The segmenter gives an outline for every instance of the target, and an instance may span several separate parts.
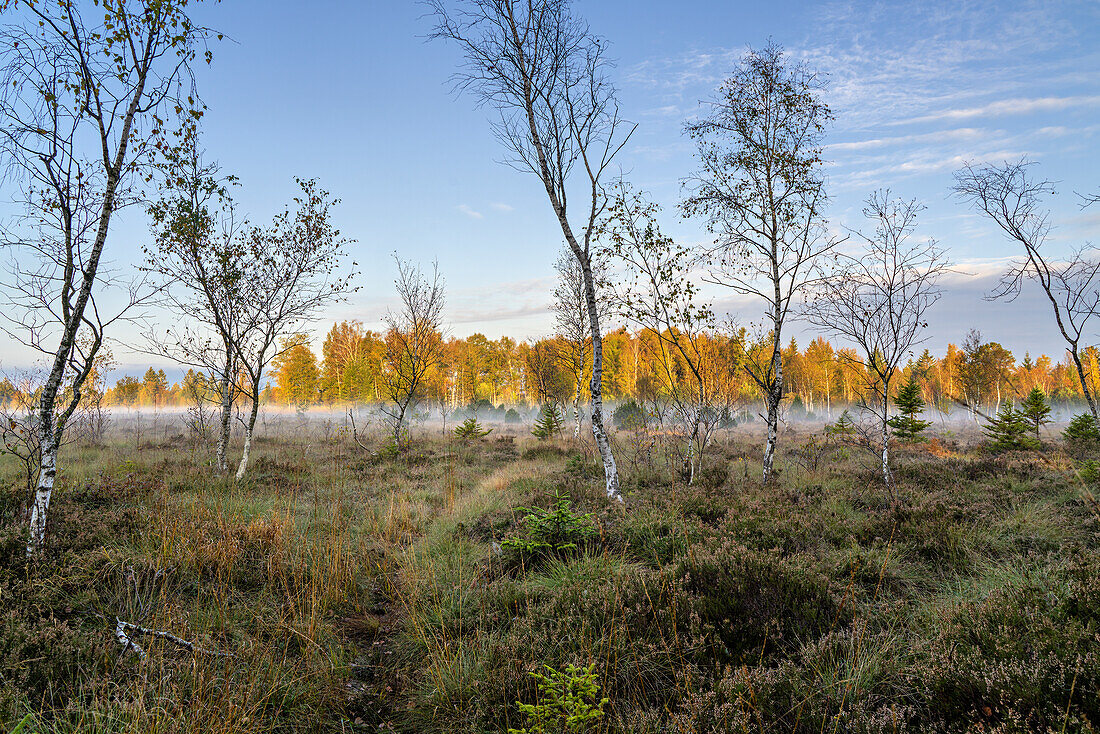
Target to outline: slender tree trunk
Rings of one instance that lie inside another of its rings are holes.
[[[257,419],[259,402],[259,391],[255,389],[252,392],[252,404],[248,422],[245,429],[243,450],[242,455],[235,477],[239,481],[244,477],[249,463],[250,453],[255,424]]]
[[[41,455],[38,481],[31,513],[27,551],[30,556],[44,543],[47,514],[55,483],[57,467],[56,462],[61,436],[56,424],[56,400],[76,341],[77,333],[90,298],[95,276],[105,243],[110,219],[113,212],[117,175],[108,171],[108,179],[98,228],[87,266],[83,269],[83,280],[76,300],[66,317],[60,344],[54,356],[50,374],[40,398],[39,427],[41,434]],[[122,133],[128,135],[129,117]]]
[[[1094,396],[1087,383],[1086,377],[1075,343],[1071,347],[1071,355],[1082,386],[1082,391],[1090,410],[1095,418],[1100,422],[1100,413]]]
[[[882,442],[881,463],[884,481],[889,491],[892,491],[892,480],[889,468],[889,455],[888,451],[889,447],[889,427],[885,408],[882,417],[882,431],[881,440]]]
[[[232,359],[227,357],[226,368],[218,384],[221,411],[219,432],[217,444],[216,463],[216,472],[224,475],[228,469],[228,463],[227,454],[231,431],[232,401],[232,384],[229,378],[232,368]]]
[[[41,460],[38,482],[31,514],[27,552],[29,556],[43,546],[48,509],[56,477],[56,459],[61,436],[59,431],[55,430],[56,400],[93,287],[115,205],[115,197],[121,171],[125,162],[131,128],[141,100],[149,66],[140,70],[134,91],[119,130],[118,147],[112,160],[106,162],[106,177],[103,201],[98,220],[96,232],[86,265],[82,269],[82,282],[75,301],[65,317],[64,329],[58,349],[55,353],[50,375],[40,400],[40,427],[42,431]],[[107,140],[105,136],[102,142],[105,159],[107,154]]]
[[[767,436],[763,464],[763,484],[767,484],[772,476],[774,460],[774,455],[777,443],[779,410],[783,392],[783,382],[781,350],[779,344],[777,327],[775,344],[773,349],[772,368],[773,380],[766,394],[767,408]]]
[[[574,241],[574,254],[578,257],[581,267],[592,342],[592,372],[590,386],[591,403],[592,407],[591,415],[592,431],[602,460],[605,476],[605,490],[607,498],[622,501],[616,462],[608,439],[603,420],[602,377],[603,345],[596,300],[594,280],[590,260]]]
[[[599,321],[591,263],[585,252],[585,257],[579,259],[581,264],[591,332],[593,361],[590,392],[592,409],[591,420],[593,433],[603,464],[605,475],[605,490],[607,498],[622,501],[619,478],[615,460],[603,422],[602,380],[602,364],[603,356],[602,337]]]
[[[702,446],[697,453],[696,445],[698,434],[698,424],[696,423],[693,432],[688,439],[688,449],[689,471],[688,485],[692,485],[696,474],[697,462],[698,457],[701,457],[702,451]]]
[[[405,417],[408,406],[407,402],[406,404],[399,406],[399,413],[394,423],[393,434],[395,447],[399,450],[403,448],[401,433],[405,423]]]
[[[56,477],[56,463],[58,448],[54,426],[53,399],[47,404],[44,397],[40,413],[40,455],[39,476],[30,517],[30,534],[27,550],[29,556],[44,545],[47,515]]]
[[[576,391],[575,398],[573,403],[575,423],[574,437],[579,438],[581,431],[581,420],[579,408],[581,398],[582,382],[579,376],[576,383]]]

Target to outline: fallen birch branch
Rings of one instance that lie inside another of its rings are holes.
[[[115,637],[119,644],[124,647],[124,652],[132,649],[143,662],[146,658],[146,654],[143,648],[132,637],[136,635],[145,635],[166,640],[195,654],[202,654],[226,657],[235,657],[231,654],[202,648],[191,642],[165,631],[156,630],[124,621],[116,617]]]

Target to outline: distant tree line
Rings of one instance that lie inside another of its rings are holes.
[[[930,410],[996,413],[1003,405],[1022,401],[1034,387],[1042,390],[1055,405],[1082,405],[1085,399],[1075,365],[1068,354],[1056,361],[1045,355],[1016,358],[1010,350],[972,330],[960,345],[950,344],[941,357],[927,350],[898,368],[891,397],[912,377]],[[506,336],[493,340],[477,332],[466,338],[443,338],[440,362],[428,374],[422,400],[457,409],[483,401],[498,405],[571,404],[577,398],[572,349],[562,336],[521,342]],[[260,394],[262,403],[283,406],[339,406],[349,404],[376,404],[386,401],[383,376],[388,368],[384,332],[368,330],[359,321],[342,321],[331,326],[318,350],[305,333],[285,338]],[[821,336],[802,347],[792,338],[780,350],[787,387],[783,406],[789,416],[834,419],[845,409],[867,399],[868,369],[853,349],[837,347]],[[653,330],[621,328],[604,335],[603,391],[612,401],[666,402],[690,375],[682,357],[669,357],[671,369],[665,367],[661,339]],[[190,368],[178,382],[170,383],[163,368],[150,367],[140,376],[126,375],[93,391],[90,397],[110,406],[152,408],[187,407],[201,400],[216,401],[216,387],[209,374]],[[767,353],[771,342],[751,343],[745,331],[732,334],[709,332],[702,338],[715,357],[708,368],[727,377],[715,380],[743,410],[753,415],[761,405],[758,389],[742,367],[753,353]],[[0,377],[0,404],[9,405],[39,389],[37,384]],[[1100,386],[1100,351],[1092,347],[1082,350],[1086,378],[1092,387]],[[582,379],[581,405],[589,399]],[[584,366],[586,376],[591,370],[590,360]]]

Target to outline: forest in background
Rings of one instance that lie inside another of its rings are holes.
[[[466,338],[443,339],[443,356],[426,381],[422,400],[454,411],[477,403],[508,407],[572,403],[581,383],[581,403],[591,372],[590,356],[579,370],[573,358],[575,347],[564,336],[521,342],[505,336],[494,341],[477,332]],[[970,406],[995,413],[1003,404],[1020,402],[1034,387],[1041,389],[1055,406],[1084,405],[1081,383],[1067,353],[1058,362],[1046,355],[1017,357],[996,341],[985,341],[979,332],[971,332],[959,347],[951,343],[941,357],[925,349],[898,372],[897,387],[915,378],[927,405],[943,413]],[[328,331],[319,350],[301,333],[285,340],[261,395],[265,405],[301,407],[383,403],[386,399],[383,376],[387,368],[385,334],[364,328],[359,321],[342,321]],[[832,418],[836,412],[867,398],[868,373],[859,355],[850,348],[838,347],[818,336],[802,349],[793,337],[781,351],[787,384],[786,408],[793,416]],[[686,376],[686,368],[671,354],[672,369],[666,371],[658,339],[651,331],[619,329],[604,336],[603,389],[610,400],[665,401]],[[217,400],[211,376],[190,368],[179,382],[170,382],[163,369],[149,368],[142,376],[126,375],[108,385],[109,375],[93,375],[85,399],[90,404],[122,407],[183,408]],[[712,379],[729,394],[731,404],[751,407],[759,392],[746,370],[747,350],[768,351],[770,344],[748,345],[744,330],[731,335],[709,334],[706,347],[714,353]],[[25,405],[37,392],[32,381],[11,375],[0,380],[0,405]],[[1094,346],[1082,351],[1089,386],[1100,385],[1100,353]]]

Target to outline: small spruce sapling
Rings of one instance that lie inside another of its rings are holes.
[[[1034,433],[1036,439],[1039,439],[1041,426],[1050,421],[1051,408],[1047,401],[1044,391],[1037,386],[1030,391],[1021,407],[1021,411]]]
[[[526,704],[517,701],[517,706],[527,718],[526,726],[520,729],[508,728],[508,734],[541,734],[562,733],[579,734],[596,728],[603,715],[603,709],[609,702],[608,698],[599,696],[600,690],[594,662],[586,667],[579,667],[569,664],[562,672],[544,664],[544,672],[533,671],[529,674],[537,681],[538,699],[536,704]]]
[[[923,440],[921,433],[930,426],[931,422],[922,420],[918,417],[926,406],[919,385],[912,376],[898,391],[897,395],[893,400],[900,413],[887,421],[893,429],[893,435],[904,440],[915,441]]]
[[[457,439],[466,442],[473,440],[482,438],[492,432],[492,428],[486,429],[482,428],[476,417],[469,417],[453,431]]]
[[[1034,449],[1038,447],[1038,441],[1029,435],[1031,428],[1024,413],[1011,405],[1005,405],[996,416],[990,419],[982,431],[991,439],[990,448],[995,451]]]
[[[539,417],[536,419],[532,434],[542,441],[560,433],[564,423],[564,419],[558,407],[553,403],[545,403],[542,407]]]
[[[1066,443],[1075,448],[1085,448],[1092,447],[1100,443],[1100,427],[1092,413],[1085,413],[1073,417],[1063,434]]]
[[[850,415],[849,411],[845,409],[835,423],[826,425],[824,431],[827,436],[836,438],[841,441],[851,440],[856,435],[856,426]]]
[[[550,555],[565,557],[578,551],[581,546],[598,535],[593,525],[594,515],[590,513],[576,513],[572,511],[569,497],[556,492],[553,509],[547,510],[540,508],[517,508],[527,513],[520,521],[521,530],[515,536],[505,539],[501,544],[503,548],[514,551],[526,559]]]

